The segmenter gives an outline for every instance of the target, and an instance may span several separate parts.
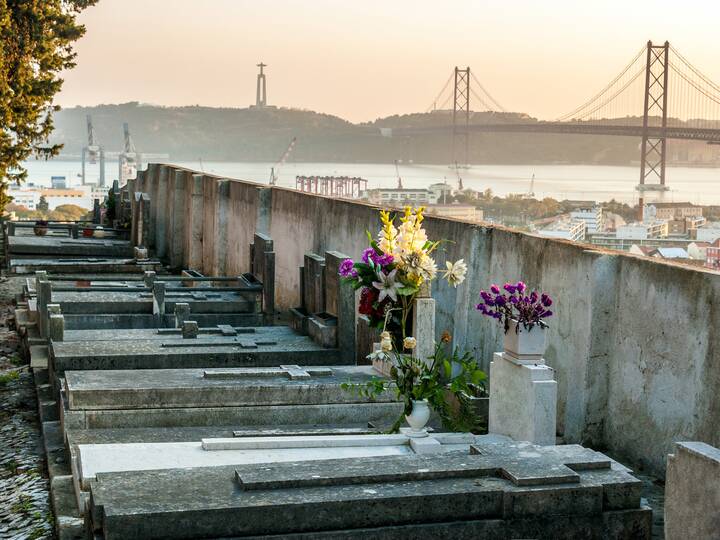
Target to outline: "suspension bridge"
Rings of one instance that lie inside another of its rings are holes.
[[[453,163],[467,165],[471,133],[483,132],[549,133],[603,135],[637,137],[641,139],[640,173],[639,192],[667,190],[665,173],[666,165],[666,140],[673,139],[702,141],[712,144],[720,144],[720,86],[707,77],[668,42],[658,45],[648,42],[619,73],[601,90],[580,106],[552,121],[531,121],[508,115],[496,115],[505,121],[472,122],[473,114],[479,112],[504,113],[509,112],[488,91],[469,68],[455,68],[428,110],[452,110],[452,125],[392,129],[390,136],[410,136],[438,132],[448,132],[452,137]]]

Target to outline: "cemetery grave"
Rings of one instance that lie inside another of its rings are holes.
[[[32,354],[59,538],[205,538],[273,536],[284,538],[509,538],[648,538],[651,511],[640,503],[640,482],[625,468],[601,454],[575,445],[542,446],[500,435],[446,432],[435,418],[426,432],[403,428],[397,433],[385,432],[404,411],[392,385],[372,400],[344,386],[386,380],[387,365],[360,365],[377,335],[357,315],[356,294],[337,274],[345,256],[340,252],[306,253],[299,270],[299,304],[285,316],[290,326],[278,325],[274,297],[275,254],[271,238],[256,233],[250,248],[251,271],[239,276],[206,276],[190,269],[179,273],[157,266],[134,277],[107,265],[86,266],[54,260],[26,281],[21,327],[25,347]],[[411,324],[434,337],[434,301],[429,295],[419,298]],[[135,206],[142,211],[135,238],[147,238],[150,198],[139,197]],[[417,347],[430,351],[432,343],[421,339]],[[542,404],[550,411],[555,403]]]

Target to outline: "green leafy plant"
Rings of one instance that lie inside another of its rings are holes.
[[[20,375],[18,371],[8,371],[10,372],[0,374],[0,386],[7,385],[9,382],[14,381],[19,379]]]
[[[454,431],[473,431],[478,422],[470,405],[470,397],[478,397],[485,392],[486,373],[478,368],[475,358],[468,352],[461,352],[459,348],[450,348],[450,336],[446,333],[441,341],[437,343],[433,354],[426,361],[410,354],[392,353],[380,353],[393,360],[390,379],[375,377],[363,384],[342,383],[342,388],[348,391],[352,391],[365,398],[375,401],[383,392],[392,391],[404,402],[403,412],[389,430],[390,434],[397,432],[404,421],[404,417],[412,412],[412,401],[427,400],[430,406],[439,416],[445,428]]]

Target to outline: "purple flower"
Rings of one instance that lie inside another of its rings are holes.
[[[511,296],[509,300],[511,304],[517,304],[519,301],[518,297],[514,296]]]
[[[552,300],[547,294],[543,294],[541,297],[541,303],[546,307],[548,307],[552,305]]]
[[[357,277],[357,272],[354,268],[354,261],[351,259],[344,259],[339,266],[339,275],[346,278]]]
[[[536,291],[532,291],[529,297],[531,303],[533,303],[537,302],[538,298],[538,295]]]
[[[496,284],[492,284],[490,288],[490,291],[494,294],[500,294],[500,289]]]
[[[392,255],[388,254],[379,255],[374,248],[370,247],[364,250],[362,256],[362,260],[365,264],[369,264],[371,260],[375,265],[386,266],[390,264],[394,261],[394,257]]]
[[[543,317],[549,317],[553,315],[553,312],[550,310],[548,310],[544,312]]]
[[[504,296],[500,295],[498,295],[495,299],[494,301],[496,306],[503,306],[506,304],[506,300]]]
[[[375,252],[374,248],[370,247],[364,250],[362,254],[362,260],[365,264],[369,264],[369,263],[371,259],[374,263],[374,257],[372,256],[376,253]]]
[[[503,287],[508,293],[513,294],[516,292],[516,286],[513,285],[509,283],[505,283]]]
[[[518,292],[522,293],[526,289],[526,285],[524,282],[520,281],[519,280],[515,286]]]
[[[482,290],[480,292],[480,297],[487,303],[489,303],[492,299],[492,298],[489,293],[486,292],[488,291]]]

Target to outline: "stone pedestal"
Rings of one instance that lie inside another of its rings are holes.
[[[508,436],[518,441],[527,441],[540,445],[555,445],[556,431],[557,383],[554,379],[554,370],[545,364],[543,360],[531,362],[513,358],[505,353],[495,353],[490,366],[490,378],[489,432]]]
[[[412,317],[412,331],[417,343],[414,355],[427,363],[429,362],[428,358],[434,353],[435,345],[435,299],[429,297],[419,297],[415,299]]]
[[[668,456],[665,495],[665,539],[670,540],[681,540],[693,538],[716,538],[720,529],[720,450],[702,442],[675,442],[675,453]]]

